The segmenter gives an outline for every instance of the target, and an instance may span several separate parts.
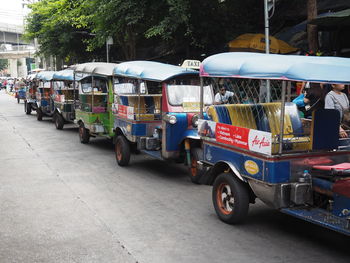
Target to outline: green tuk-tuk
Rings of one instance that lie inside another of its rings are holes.
[[[86,63],[77,65],[73,67],[75,79],[82,78],[78,81],[79,99],[75,113],[75,118],[74,123],[79,124],[79,137],[81,143],[88,143],[91,137],[102,136],[108,138],[114,138],[114,116],[111,109],[113,101],[113,86],[112,81],[113,69],[118,64],[110,63],[97,62],[95,63]]]

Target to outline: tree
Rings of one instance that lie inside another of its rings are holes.
[[[84,1],[82,0],[43,0],[30,5],[31,11],[27,19],[24,38],[30,40],[37,38],[40,45],[40,54],[46,56],[54,55],[62,58],[66,61],[71,61],[76,62],[85,60],[93,55],[89,52],[87,52],[87,44],[84,42],[91,37],[85,30],[87,30],[81,22],[82,16],[76,16],[80,9],[79,8]]]
[[[114,42],[121,52],[118,58],[128,60],[136,58],[136,53],[137,43],[140,43],[144,38],[143,33],[152,19],[152,17],[148,11],[149,8],[155,8],[159,11],[156,7],[159,6],[158,1],[142,0],[86,0],[83,6],[84,12],[91,15],[85,17],[84,23],[91,25],[92,31],[95,35],[92,39],[89,40],[89,49],[92,50],[105,45],[105,41],[109,36],[113,37]]]
[[[200,59],[202,53],[209,54],[225,51],[225,45],[237,35],[248,32],[254,33],[263,31],[263,14],[262,1],[250,0],[243,1],[235,0],[218,1],[208,0],[195,1],[191,0],[43,0],[29,6],[33,9],[27,20],[28,24],[25,35],[29,39],[38,38],[40,45],[40,52],[45,55],[56,55],[72,62],[79,62],[94,58],[102,61],[105,57],[105,51],[106,39],[111,36],[114,41],[111,51],[113,61],[118,61],[138,59],[154,59],[173,63],[177,63],[186,58]]]

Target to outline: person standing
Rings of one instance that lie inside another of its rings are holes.
[[[341,121],[344,125],[345,120],[348,116],[346,115],[349,115],[349,100],[347,96],[343,91],[345,89],[345,85],[343,84],[332,84],[332,90],[326,95],[325,100],[325,109],[335,109],[339,111]],[[340,137],[345,138],[349,137],[348,136],[347,134],[341,125],[340,124],[339,133]]]

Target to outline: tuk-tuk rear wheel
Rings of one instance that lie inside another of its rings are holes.
[[[39,108],[38,107],[36,111],[37,113],[37,119],[38,121],[42,121],[43,115],[43,113],[41,109]]]
[[[56,113],[54,119],[56,129],[61,130],[63,129],[64,125],[64,120],[62,116],[58,113]]]
[[[31,105],[30,103],[26,102],[25,105],[25,111],[27,115],[30,115],[32,110]]]
[[[198,161],[203,159],[203,153],[201,148],[196,147],[191,149],[191,165],[189,169],[190,179],[193,183],[198,184],[200,183],[200,179],[201,179],[204,173],[204,170],[200,169],[199,169],[197,161]]]
[[[89,132],[85,127],[83,123],[80,123],[79,126],[79,134],[80,142],[84,144],[87,144],[89,142],[90,136]]]
[[[116,160],[119,166],[126,166],[129,164],[130,158],[130,145],[129,143],[124,136],[120,135],[116,138],[115,149]]]
[[[242,222],[246,217],[248,213],[249,207],[249,192],[247,187],[237,178],[230,173],[221,173],[215,180],[213,185],[212,194],[212,198],[214,207],[219,219],[226,223],[232,224],[236,224]]]

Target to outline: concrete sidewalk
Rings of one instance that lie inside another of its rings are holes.
[[[132,262],[136,262],[135,258],[128,252],[104,222],[80,198],[50,167],[32,147],[22,135],[23,131],[9,119],[26,117],[24,111],[20,110],[14,98],[0,91],[0,224],[0,262]]]

